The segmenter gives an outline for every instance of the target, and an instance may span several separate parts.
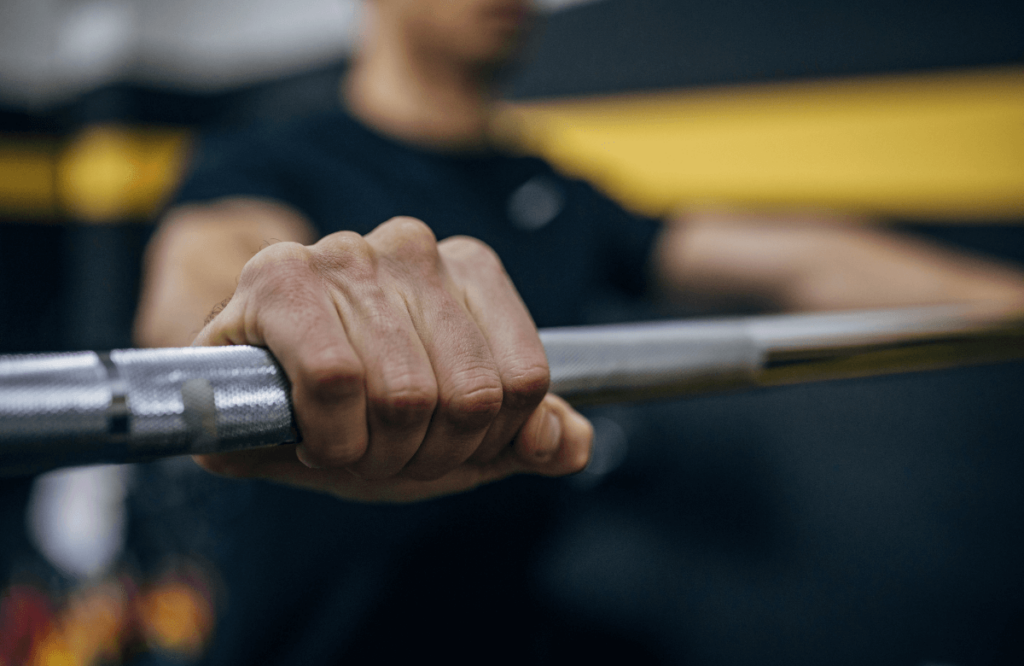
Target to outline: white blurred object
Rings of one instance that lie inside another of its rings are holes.
[[[34,107],[58,103],[97,86],[116,81],[147,83],[187,89],[212,90],[250,84],[342,60],[350,53],[358,38],[362,0],[0,0],[0,103]],[[597,0],[536,0],[542,11],[558,11]]]
[[[59,470],[42,475],[35,480],[30,496],[26,516],[29,537],[42,554],[62,573],[74,579],[96,579],[107,573],[125,548],[127,521],[125,501],[132,467],[123,465],[104,465]]]
[[[212,89],[248,83],[283,75],[343,58],[351,51],[358,33],[361,2],[354,0],[136,0],[142,19],[138,27],[140,46],[137,52],[133,79],[198,88]]]
[[[0,3],[0,103],[38,106],[61,100],[87,89],[114,79],[128,67],[134,56],[137,26],[139,19],[136,4],[130,0],[6,0]]]
[[[117,80],[197,89],[213,89],[247,84],[331,62],[349,54],[358,31],[360,0],[5,0],[0,3],[0,103],[37,106],[59,102],[94,87]]]
[[[59,68],[58,77],[64,85],[78,82],[83,85],[101,82],[109,73],[129,67],[134,50],[136,38],[135,31],[138,21],[134,4],[123,0],[98,0],[71,5],[57,28],[56,42],[53,53],[53,63]]]
[[[565,198],[559,185],[553,180],[544,176],[535,176],[514,191],[510,197],[507,206],[506,213],[513,225],[525,231],[535,231],[549,224],[564,208]]]

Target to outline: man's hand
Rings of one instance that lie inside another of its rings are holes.
[[[375,501],[407,501],[456,492],[523,471],[557,476],[581,470],[589,458],[592,426],[562,400],[547,393],[549,378],[546,358],[534,324],[495,253],[483,243],[463,236],[438,243],[427,225],[410,218],[394,218],[364,237],[351,232],[334,233],[311,246],[281,242],[263,249],[245,265],[234,297],[194,340],[197,345],[250,344],[270,348],[292,382],[292,398],[303,439],[300,445],[199,457],[198,462],[211,471],[234,476],[266,478],[325,491],[347,498]]]

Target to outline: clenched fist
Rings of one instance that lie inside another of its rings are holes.
[[[198,462],[211,471],[234,476],[267,478],[330,492],[346,498],[374,501],[406,501],[457,492],[522,471],[557,476],[581,470],[589,458],[592,436],[590,424],[558,397],[547,393],[549,376],[546,358],[533,321],[495,253],[481,241],[461,236],[438,242],[426,224],[412,218],[394,218],[364,237],[352,232],[335,233],[310,246],[279,242],[260,251],[245,265],[234,297],[195,338],[196,345],[248,344],[266,347],[276,356],[292,383],[292,398],[303,441],[299,445],[198,457]]]

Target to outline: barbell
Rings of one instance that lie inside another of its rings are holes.
[[[994,313],[975,306],[952,305],[905,309],[678,320],[598,326],[544,329],[539,332],[551,371],[551,390],[577,405],[614,401],[633,401],[766,386],[935,369],[1024,358],[1024,317],[1019,313]],[[0,475],[25,474],[68,465],[137,462],[177,455],[220,452],[299,441],[286,376],[269,351],[251,346],[233,346],[74,352],[0,356]]]

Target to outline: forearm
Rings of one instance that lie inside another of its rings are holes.
[[[658,283],[667,294],[703,304],[729,302],[743,296],[767,308],[798,311],[893,307],[943,303],[987,301],[1013,307],[1024,306],[1024,273],[1020,268],[960,252],[855,221],[824,217],[789,220],[709,214],[688,216],[669,225],[658,246],[655,260]]]
[[[277,241],[314,242],[313,229],[303,218],[286,207],[275,203],[251,199],[233,199],[200,206],[185,206],[172,210],[165,218],[150,244],[145,257],[142,287],[134,329],[134,341],[143,347],[188,346],[202,328],[208,315],[214,307],[232,295],[244,264],[263,247]]]

